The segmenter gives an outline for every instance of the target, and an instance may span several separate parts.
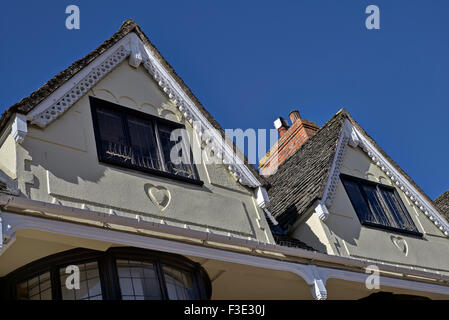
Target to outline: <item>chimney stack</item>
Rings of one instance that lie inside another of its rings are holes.
[[[289,127],[287,122],[284,118],[280,117],[274,121],[274,126],[278,131],[281,137],[287,132]]]
[[[289,127],[287,122],[284,118],[280,117],[273,122],[280,135],[279,139],[259,162],[259,168],[262,175],[266,176],[274,173],[277,169],[289,156],[293,154],[311,137],[312,137],[319,128],[315,123],[301,118],[298,110],[294,110],[289,113],[289,117],[291,122],[291,127]]]
[[[300,120],[300,115],[298,110],[294,110],[289,113],[289,117],[292,124],[292,125],[298,120]]]

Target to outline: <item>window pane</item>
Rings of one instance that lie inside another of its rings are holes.
[[[393,226],[387,216],[381,202],[379,195],[375,186],[369,185],[361,185],[362,188],[365,193],[373,218],[374,222],[386,226]]]
[[[412,231],[417,231],[417,230],[411,218],[408,213],[403,211],[401,204],[398,202],[400,201],[395,194],[393,190],[391,190],[384,188],[380,188],[383,198],[389,210],[391,216],[395,223],[395,227]]]
[[[118,160],[122,162],[131,162],[131,154],[132,156],[131,148],[127,145],[125,133],[121,116],[122,115],[118,112],[102,108],[97,109],[98,128],[100,136],[100,139],[103,156],[110,159]]]
[[[17,292],[17,299],[22,300],[51,300],[52,298],[51,287],[50,272],[46,272],[35,277],[20,283],[16,286]]]
[[[158,280],[153,263],[136,261],[122,260],[116,260],[119,282],[122,298],[124,300],[158,300],[162,298]]]
[[[66,273],[66,267],[60,268],[60,272],[61,290],[63,300],[102,300],[102,294],[101,285],[98,266],[98,262],[92,262],[88,263],[82,264],[77,264],[80,272],[79,282],[79,289],[74,288],[70,289],[67,288],[66,283],[67,278],[74,274],[72,273],[74,272]]]
[[[163,270],[167,288],[168,296],[170,300],[187,300],[198,299],[193,283],[192,278],[190,274],[184,271],[171,267],[163,266]]]
[[[158,155],[154,129],[152,124],[150,121],[137,118],[133,116],[128,116],[128,124],[132,148],[133,153],[132,164],[140,167],[160,170],[162,169]]]
[[[159,132],[159,136],[163,153],[165,166],[168,171],[174,174],[194,179],[195,178],[190,159],[191,158],[189,152],[190,152],[184,143],[188,141],[181,142],[188,138],[183,135],[177,135],[177,141],[171,141],[170,137],[172,132],[177,129],[182,130],[178,128],[171,128],[165,125],[158,125]]]
[[[359,218],[363,222],[370,222],[375,223],[377,222],[371,213],[369,207],[362,194],[357,182],[350,180],[346,179],[342,179],[342,181],[349,197]]]

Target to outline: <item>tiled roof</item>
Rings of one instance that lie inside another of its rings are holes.
[[[276,244],[287,247],[299,248],[312,251],[318,251],[303,242],[290,236],[286,235],[281,235],[273,234]]]
[[[321,197],[323,192],[337,146],[339,136],[345,120],[345,112],[341,111],[332,118],[309,139],[279,167],[276,173],[266,178],[270,184],[268,192],[270,200],[269,210],[283,228],[287,228],[288,225],[293,223],[297,218],[303,215],[313,202]]]
[[[440,195],[434,202],[440,211],[443,216],[449,221],[449,190],[447,190],[447,191]]]
[[[210,114],[183,81],[176,73],[169,63],[164,59],[158,50],[141,30],[139,26],[135,23],[133,19],[128,19],[122,25],[119,30],[115,33],[107,40],[103,42],[100,46],[59,73],[41,87],[6,110],[2,115],[0,121],[0,132],[14,113],[27,114],[46,98],[86,66],[110,48],[121,39],[131,32],[135,32],[139,37],[148,47],[153,54],[186,93],[212,125],[225,137],[224,131],[218,123]],[[267,184],[266,180],[260,176],[258,172],[253,166],[249,164],[245,156],[242,155],[248,167],[263,186]],[[233,143],[231,139],[226,139],[229,143]]]

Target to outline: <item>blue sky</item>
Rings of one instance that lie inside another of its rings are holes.
[[[211,113],[224,128],[272,128],[274,120],[280,116],[287,117],[290,110],[297,108],[303,117],[322,125],[342,107],[346,108],[386,152],[433,198],[449,188],[449,18],[449,1],[377,0],[237,1],[133,1],[9,1],[2,4],[1,26],[3,38],[0,53],[0,112],[29,94],[71,63],[85,55],[114,33],[126,18],[133,18]],[[79,5],[81,13],[81,30],[65,29],[65,7],[71,4]],[[375,3],[380,9],[380,30],[366,30],[365,25],[365,7]]]

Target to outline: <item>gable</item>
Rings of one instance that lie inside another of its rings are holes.
[[[397,187],[397,186],[391,178],[375,164],[372,161],[362,149],[358,147],[353,148],[349,147],[346,151],[340,173],[365,180],[392,187],[395,189],[405,207],[406,211],[412,219],[419,232],[425,234],[429,234],[441,237],[444,237],[444,233],[424,214],[406,194],[404,191]],[[342,199],[334,199],[333,206],[332,205],[331,210],[338,206],[337,212],[343,215],[349,211],[354,211],[349,208],[343,209],[344,207],[348,207],[348,196],[340,181],[337,184],[340,192],[336,197],[341,197]],[[343,207],[341,203],[337,205],[339,201],[344,203]]]
[[[272,242],[271,236],[266,233],[267,228],[263,213],[256,203],[253,190],[238,183],[223,164],[206,165],[198,160],[196,167],[203,186],[113,165],[99,161],[91,109],[90,96],[119,105],[124,109],[129,109],[184,125],[192,148],[199,149],[204,157],[207,149],[202,149],[202,141],[190,123],[180,112],[142,65],[134,68],[127,61],[123,61],[93,86],[65,112],[42,128],[35,126],[29,126],[27,136],[21,144],[17,144],[18,154],[18,178],[19,190],[30,199],[130,218],[170,225],[182,226],[240,237],[259,239],[264,242]]]
[[[264,179],[260,177],[255,169],[249,165],[245,156],[240,151],[238,157],[234,150],[234,145],[232,140],[227,139],[222,129],[191,92],[136,24],[130,19],[124,23],[118,31],[98,48],[56,76],[37,91],[5,111],[0,122],[0,128],[3,129],[9,119],[16,113],[25,113],[29,122],[44,128],[66,111],[100,80],[124,60],[128,59],[130,65],[136,68],[143,65],[150,75],[181,113],[183,117],[193,125],[195,130],[201,138],[214,152],[214,157],[227,164],[227,168],[231,173],[241,184],[255,188],[265,184]]]
[[[403,170],[379,148],[376,144],[350,116],[343,108],[294,154],[283,163],[275,174],[268,179],[272,186],[268,193],[275,203],[271,204],[270,208],[276,218],[284,228],[297,222],[299,218],[305,217],[307,210],[313,207],[313,212],[322,220],[326,220],[329,215],[329,208],[332,204],[339,180],[340,172],[344,157],[348,146],[355,147],[359,146],[374,165],[378,167],[407,197],[445,236],[449,236],[449,224],[436,209],[434,204]]]
[[[355,210],[348,193],[339,177],[332,203],[328,208],[329,212],[328,218],[322,224],[326,232],[326,243],[331,247],[334,254],[411,265],[438,270],[448,270],[449,262],[447,255],[440,253],[449,251],[449,243],[444,234],[405,193],[380,167],[373,163],[371,158],[359,147],[348,147],[345,152],[342,163],[340,173],[394,188],[399,196],[407,212],[422,237],[381,228],[363,225]]]

